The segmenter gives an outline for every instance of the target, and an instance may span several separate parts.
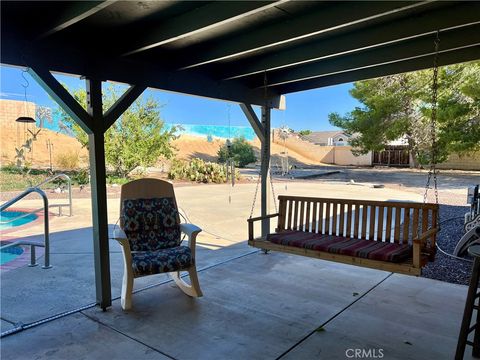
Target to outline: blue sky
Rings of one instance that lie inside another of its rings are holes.
[[[338,112],[342,114],[351,110],[358,105],[357,101],[350,96],[348,90],[352,87],[352,83],[286,95],[287,105],[287,110],[283,111],[273,110],[272,115],[272,127],[277,127],[285,125],[296,130],[306,129],[317,130],[329,130],[336,129],[328,123],[328,113],[333,112]],[[237,104],[156,90],[147,90],[144,95],[151,95],[163,105],[161,113],[164,120],[169,123],[199,124],[206,125],[228,125],[229,117],[231,125],[248,126],[248,122]],[[24,100],[24,90],[22,86],[25,82],[23,78],[21,69],[4,66],[0,66],[0,98],[7,99]],[[40,105],[55,108],[56,104],[52,101],[46,93],[30,76],[26,74],[29,84],[27,95],[28,100]],[[85,88],[85,82],[77,78],[66,76],[55,76],[70,89]]]

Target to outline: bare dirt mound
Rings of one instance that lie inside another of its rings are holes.
[[[181,135],[179,139],[175,140],[173,143],[177,150],[177,157],[186,160],[196,157],[208,161],[216,161],[219,148],[226,142],[222,139],[215,139],[209,142],[204,138],[190,135]],[[301,155],[294,151],[287,149],[289,158],[290,165],[318,165],[319,163],[306,157]],[[272,162],[275,166],[281,162],[281,157],[285,157],[284,152],[285,150],[283,146],[272,142],[271,146]],[[252,142],[257,158],[260,159],[260,143],[257,138],[256,140]]]

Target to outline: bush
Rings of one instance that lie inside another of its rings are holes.
[[[257,161],[252,145],[246,141],[244,137],[240,137],[233,139],[229,150],[226,143],[220,148],[218,152],[219,162],[224,163],[231,157],[235,162],[236,166],[242,168],[251,163]]]
[[[56,163],[59,168],[63,170],[73,170],[78,168],[79,166],[79,155],[77,152],[71,151],[70,152],[66,152],[58,154],[56,158]]]
[[[225,183],[227,179],[226,167],[222,165],[210,162],[206,162],[201,159],[195,158],[190,161],[174,160],[171,165],[170,170],[168,174],[168,178],[174,180],[180,179],[183,180],[187,180],[204,183]],[[240,178],[239,172],[236,170],[235,174],[236,180]]]
[[[71,178],[72,182],[77,184],[80,185],[84,185],[89,183],[89,169],[85,168],[83,168],[78,171],[73,172],[70,174],[69,175]]]
[[[301,136],[303,136],[309,135],[313,132],[310,130],[302,130],[297,133]]]
[[[13,164],[6,164],[8,165],[4,165],[1,167],[1,171],[10,174],[22,174],[23,172],[22,168],[17,166]]]
[[[130,179],[113,175],[107,175],[106,183],[111,185],[114,184],[122,185],[127,183],[131,180]]]

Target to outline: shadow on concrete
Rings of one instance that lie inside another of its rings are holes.
[[[24,266],[1,273],[1,331],[4,332],[16,324],[29,324],[63,312],[70,311],[96,302],[92,232],[91,226],[84,228],[50,233],[51,249],[50,253],[51,269],[44,269],[40,266],[34,267]],[[227,246],[210,241],[203,242],[199,240],[197,246],[197,265],[199,269],[208,267],[254,251],[243,242]],[[120,295],[123,272],[123,257],[120,246],[115,240],[109,240],[112,297],[117,299]],[[134,289],[138,289],[165,281],[170,278],[165,274],[136,279]],[[43,243],[43,235],[38,235],[23,238]],[[110,237],[113,232],[114,225],[109,225]],[[37,262],[41,264],[43,257],[38,257]]]

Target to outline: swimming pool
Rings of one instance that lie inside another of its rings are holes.
[[[24,250],[22,247],[18,246],[14,246],[1,250],[0,251],[0,265],[2,265],[11,261],[23,254]],[[5,245],[5,243],[2,244]]]
[[[2,211],[0,214],[0,230],[8,229],[26,224],[35,220],[39,217],[34,214],[29,214],[23,217],[19,218],[18,217],[28,213],[21,211]]]

